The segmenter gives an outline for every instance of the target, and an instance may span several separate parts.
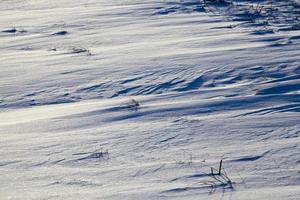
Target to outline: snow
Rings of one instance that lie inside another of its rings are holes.
[[[224,6],[209,5],[210,11],[199,1],[152,0],[148,1],[134,0],[113,1],[93,0],[85,1],[81,0],[25,1],[0,1],[1,16],[0,21],[0,136],[0,199],[265,199],[269,200],[296,199],[300,198],[300,142],[299,138],[300,130],[300,59],[300,31],[295,24],[283,20],[282,15],[294,19],[292,8],[282,1],[275,3],[278,8],[269,24],[262,28],[259,24],[265,20],[264,14],[253,13],[260,19],[253,23],[246,20],[242,7],[237,6],[229,13]],[[210,167],[218,168],[221,158],[225,170],[233,184],[233,188],[214,180]],[[245,0],[241,6],[250,6]],[[265,1],[258,1],[266,4],[264,8],[269,8]]]

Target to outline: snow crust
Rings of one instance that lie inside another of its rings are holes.
[[[254,22],[247,20],[243,9],[234,8],[235,15],[220,5],[203,5],[201,1],[149,0],[114,0],[110,1],[98,0],[38,0],[2,0],[0,4],[0,150],[0,199],[183,199],[263,199],[276,200],[300,198],[300,114],[300,35],[300,30],[295,24],[281,19],[289,12],[288,19],[294,19],[292,7],[281,1],[277,1],[278,12],[267,25],[261,26],[265,21],[264,13],[251,13],[258,18]],[[212,179],[211,167],[217,168],[222,158],[225,171],[233,182],[233,188],[228,188]],[[268,9],[267,1],[253,1],[263,5]],[[249,1],[243,1],[245,6],[250,6]]]

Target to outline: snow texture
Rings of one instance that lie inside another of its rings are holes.
[[[181,199],[185,200],[198,199],[238,199],[295,200],[300,198],[300,18],[300,1],[275,1],[259,0],[253,1],[143,0],[51,0],[1,0],[0,5],[0,154],[0,199],[23,199],[27,200],[54,199]],[[220,160],[224,160],[220,177],[211,167],[218,169]],[[218,181],[224,174],[232,181]]]

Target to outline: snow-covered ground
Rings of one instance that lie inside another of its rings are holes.
[[[263,4],[267,1],[254,1],[253,12],[245,14],[243,6],[250,6],[246,1],[228,11],[227,5],[204,5],[199,0],[108,0],[1,0],[0,5],[0,164],[0,199],[194,199],[260,199],[275,200],[300,199],[300,31],[293,14],[297,12],[281,0],[271,6],[257,7],[256,2]],[[233,182],[232,187],[218,175],[211,173],[211,167],[218,168],[221,159],[228,177]],[[272,17],[265,17],[272,7]],[[249,16],[256,21],[248,20]]]

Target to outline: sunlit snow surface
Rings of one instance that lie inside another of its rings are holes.
[[[300,199],[300,29],[273,25],[263,29],[257,24],[248,24],[241,20],[223,13],[207,12],[198,1],[128,0],[117,1],[91,0],[25,0],[1,0],[0,5],[0,168],[0,199],[208,199],[260,199],[275,200]],[[210,167],[217,167],[222,158],[224,167],[233,184],[233,189],[218,185],[214,188],[210,188]],[[284,10],[284,5],[278,4]]]

